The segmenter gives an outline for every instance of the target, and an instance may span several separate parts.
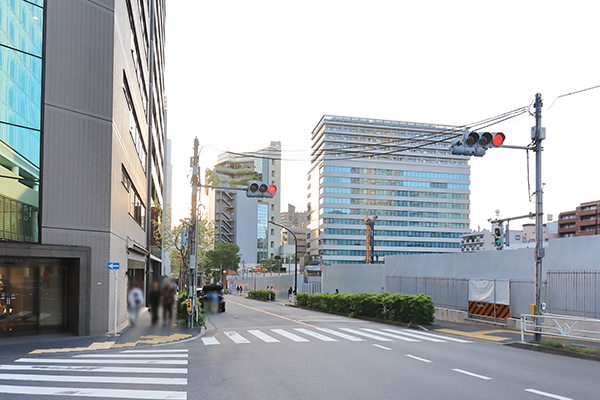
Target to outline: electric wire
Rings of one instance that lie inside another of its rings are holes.
[[[560,98],[572,95],[577,94],[591,90],[595,89],[600,88],[600,85],[596,85],[596,86],[591,87],[573,92],[560,95],[555,98],[550,106],[547,110],[550,110],[556,101]]]

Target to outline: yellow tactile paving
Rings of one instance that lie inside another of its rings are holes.
[[[59,353],[79,351],[83,351],[104,349],[108,349],[112,347],[115,343],[114,341],[109,341],[105,342],[93,342],[90,346],[86,347],[62,348],[54,349],[38,349],[30,352],[29,354],[46,354]]]
[[[152,344],[165,343],[179,340],[191,337],[191,335],[187,334],[175,334],[168,336],[159,336],[153,335],[143,336],[140,338],[146,340],[139,340],[138,343]]]
[[[461,331],[449,329],[437,329],[436,332],[442,332],[447,333],[474,338],[485,340],[496,341],[500,341],[511,340],[507,337],[495,336],[490,334],[497,333],[508,333],[504,330],[492,330],[469,332]]]

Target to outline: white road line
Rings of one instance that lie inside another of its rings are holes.
[[[493,378],[480,375],[466,371],[459,369],[454,369],[452,370],[466,375],[467,375],[475,377],[481,379],[487,380],[491,380]]]
[[[373,344],[374,347],[376,347],[386,350],[391,350],[393,349],[389,348],[376,344]]]
[[[218,345],[221,343],[214,337],[204,337],[203,336],[202,341],[205,345]]]
[[[246,339],[238,333],[234,331],[225,331],[224,334],[235,343],[237,344],[241,344],[250,343],[250,341]]]
[[[271,329],[272,331],[281,335],[295,342],[308,342],[310,341],[306,339],[289,332],[286,331],[282,329]]]
[[[386,329],[382,329],[385,331],[393,333],[407,336],[420,339],[421,340],[435,342],[445,342],[445,340],[429,337],[423,336],[415,333],[409,332],[402,330]]]
[[[367,337],[373,339],[381,341],[393,341],[393,340],[383,337],[370,334],[356,330],[348,328],[339,328],[342,330],[355,334]]]
[[[354,336],[348,335],[344,333],[338,332],[328,328],[319,328],[319,330],[351,341],[363,341],[365,340]]]
[[[65,364],[71,363],[76,364],[143,364],[166,365],[188,365],[188,360],[118,360],[110,359],[112,360],[84,359],[53,359],[49,358],[39,359],[32,359],[22,358],[15,360],[15,362],[32,363]]]
[[[186,354],[83,354],[79,355],[72,356],[75,358],[186,358],[189,356]]]
[[[138,384],[150,385],[154,384],[167,385],[187,385],[187,378],[181,378],[136,377],[120,376],[81,376],[59,375],[44,375],[22,374],[0,374],[0,380],[36,381],[65,382],[102,383],[115,383]]]
[[[15,394],[38,395],[52,395],[64,397],[70,396],[89,397],[97,397],[117,399],[121,398],[134,399],[160,399],[183,400],[187,400],[187,392],[169,391],[137,390],[115,389],[82,388],[68,387],[51,387],[29,386],[18,386],[0,385],[0,393]]]
[[[119,353],[188,353],[188,349],[176,349],[172,350],[128,350],[122,351]]]
[[[559,400],[573,400],[573,399],[561,396],[548,393],[533,389],[524,389],[525,391],[536,394],[540,395]]]
[[[406,354],[407,357],[424,362],[429,363],[433,362],[432,361],[412,355],[408,354]]]
[[[314,332],[304,328],[295,328],[295,330],[307,335],[310,336],[314,337],[320,340],[328,342],[337,341],[337,339],[334,339],[324,335],[322,335],[316,332]]]
[[[420,342],[420,340],[414,339],[408,337],[404,337],[402,336],[384,332],[366,328],[362,328],[362,330],[390,337],[400,340],[410,342]]]
[[[0,370],[25,371],[70,372],[92,372],[115,373],[122,373],[131,374],[136,373],[179,374],[187,374],[187,368],[165,368],[131,367],[116,367],[94,366],[73,366],[51,365],[0,365]]]
[[[440,335],[436,334],[431,334],[433,333],[419,331],[420,336],[421,335],[428,336],[438,338],[449,341],[452,341],[460,343],[474,343],[471,341],[445,336]]]
[[[259,330],[248,330],[249,333],[260,339],[265,342],[270,343],[280,342],[279,340],[272,337],[266,334]]]

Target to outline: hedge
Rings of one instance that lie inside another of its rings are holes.
[[[177,298],[176,312],[176,316],[182,325],[187,325],[188,318],[187,305],[187,291],[180,291]],[[198,323],[196,323],[195,317],[193,321],[194,326],[205,326],[205,315],[203,311],[200,311],[198,318]]]
[[[433,324],[435,309],[431,297],[423,294],[411,295],[396,293],[392,294],[388,293],[332,294],[327,293],[315,294],[299,293],[297,297],[297,305],[327,312],[343,314],[352,317],[366,317],[410,324]]]
[[[276,296],[275,292],[271,290],[251,290],[250,292],[249,290],[247,297],[251,299],[259,300],[264,301],[275,300]]]

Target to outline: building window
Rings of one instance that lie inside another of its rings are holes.
[[[127,172],[123,166],[122,169],[122,183],[129,195],[129,199],[128,212],[139,225],[143,229],[145,229],[145,225],[146,209],[129,176]]]
[[[270,247],[273,248],[274,248],[274,241],[271,241],[270,243]]]
[[[271,235],[274,235],[274,229],[271,229]]]
[[[130,89],[124,72],[123,77],[123,88],[129,110],[129,132],[132,139],[134,143],[138,157],[141,163],[144,172],[146,172],[146,162],[147,154],[145,146],[141,132],[139,127],[139,123],[135,112],[134,105],[132,99]]]

